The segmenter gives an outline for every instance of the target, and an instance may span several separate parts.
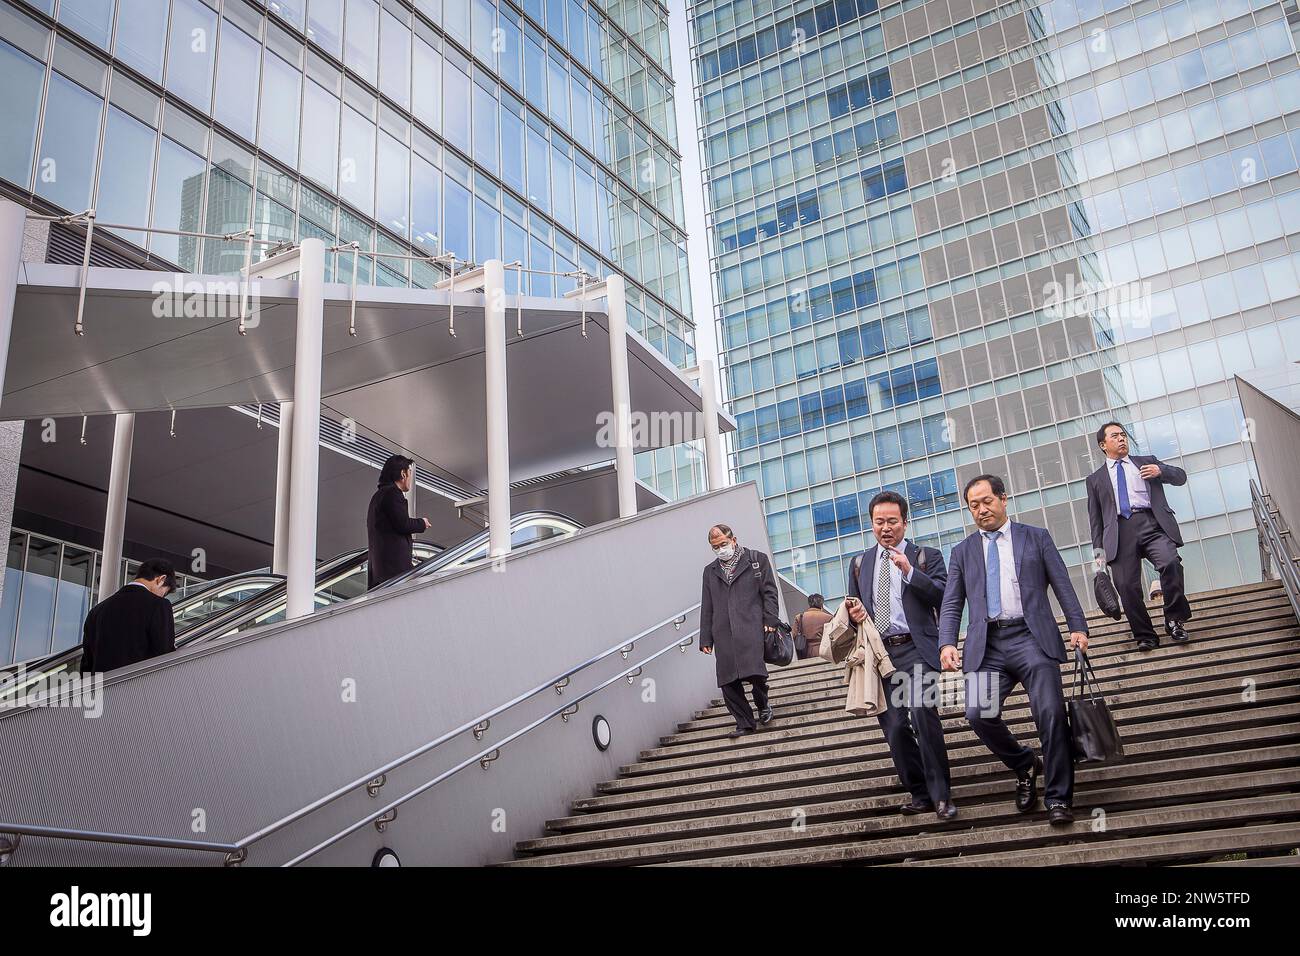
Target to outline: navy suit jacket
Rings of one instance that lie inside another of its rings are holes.
[[[926,663],[935,669],[939,669],[937,612],[942,604],[948,574],[941,552],[936,549],[920,547],[909,540],[904,553],[913,567],[912,580],[904,583],[901,592],[903,610],[913,641]],[[859,599],[865,607],[868,619],[874,618],[874,603],[877,545],[863,554],[857,575],[853,574],[850,566],[848,594]],[[921,551],[925,552],[925,571],[918,567]]]
[[[1094,550],[1104,551],[1107,563],[1115,561],[1118,553],[1118,515],[1114,489],[1110,481],[1109,464],[1105,463],[1086,479],[1090,531]],[[1183,546],[1183,541],[1174,511],[1168,504],[1163,485],[1182,486],[1188,480],[1183,469],[1162,462],[1154,456],[1130,455],[1130,459],[1139,469],[1146,464],[1154,464],[1160,468],[1160,475],[1147,481],[1152,513],[1158,525],[1177,546]]]
[[[1068,661],[1064,640],[1048,598],[1049,585],[1055,593],[1071,631],[1087,632],[1086,619],[1063,561],[1048,530],[1012,521],[1012,548],[1024,617],[1030,632],[1048,657],[1063,663]],[[958,631],[964,605],[969,607],[970,612],[963,653],[963,669],[967,672],[978,671],[984,659],[987,633],[986,575],[985,562],[987,540],[977,530],[953,548],[940,619],[940,647],[957,645]]]

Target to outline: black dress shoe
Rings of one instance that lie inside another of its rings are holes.
[[[940,801],[936,806],[936,816],[939,822],[949,822],[956,819],[958,815],[958,811],[955,805],[950,801]]]
[[[1156,648],[1159,643],[1158,638],[1154,637],[1146,637],[1138,640],[1137,645],[1139,651],[1147,652]]]
[[[750,728],[738,727],[727,734],[727,738],[733,739],[752,734],[755,732],[755,728],[749,727]]]
[[[759,724],[765,725],[771,722],[773,718],[773,711],[771,707],[766,707],[760,713],[758,719]]]
[[[1190,639],[1183,622],[1177,621],[1171,621],[1166,628],[1171,640],[1176,643],[1185,643]]]
[[[1038,796],[1036,784],[1038,776],[1043,772],[1043,763],[1040,756],[1035,755],[1032,766],[1025,773],[1017,778],[1015,803],[1018,810],[1023,813],[1033,810],[1038,802]]]
[[[935,805],[927,798],[925,799],[913,797],[910,801],[900,806],[899,813],[906,815],[918,815],[924,813],[935,811]]]
[[[1070,807],[1064,804],[1053,804],[1048,807],[1048,819],[1050,824],[1054,826],[1063,826],[1068,825],[1074,822],[1074,816]]]

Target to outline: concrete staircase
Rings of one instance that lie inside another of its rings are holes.
[[[549,836],[517,843],[515,866],[913,864],[940,865],[1186,864],[1219,862],[1225,855],[1260,852],[1261,858],[1237,859],[1252,865],[1300,865],[1300,692],[1300,628],[1279,583],[1268,582],[1193,595],[1192,643],[1138,653],[1125,623],[1093,615],[1091,659],[1124,738],[1127,760],[1119,765],[1078,770],[1073,827],[1050,828],[1042,807],[1025,816],[1013,808],[1013,777],[971,734],[960,707],[943,708],[959,821],[940,827],[931,814],[907,818],[895,812],[903,797],[876,718],[852,718],[842,711],[844,691],[840,670],[818,660],[773,670],[770,683],[776,718],[765,730],[734,742],[724,737],[733,725],[719,699],[597,789],[598,795],[574,802],[571,816],[548,821]],[[1025,695],[1019,691],[1008,699],[1007,718],[1015,734],[1038,746]],[[1160,608],[1151,608],[1160,631]]]

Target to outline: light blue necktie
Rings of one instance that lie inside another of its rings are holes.
[[[1000,560],[997,543],[997,539],[1001,536],[1001,531],[981,532],[988,541],[986,560],[986,595],[987,615],[988,619],[998,619],[1002,613],[1000,586]]]
[[[1116,478],[1118,493],[1118,505],[1120,515],[1125,518],[1129,518],[1132,512],[1129,499],[1125,469],[1123,459],[1116,462]]]

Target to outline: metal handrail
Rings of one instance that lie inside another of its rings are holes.
[[[1255,480],[1251,479],[1250,486],[1254,516],[1262,545],[1267,547],[1268,553],[1272,557],[1294,613],[1300,620],[1300,572],[1297,568],[1297,559],[1287,546],[1285,538],[1290,532],[1280,527],[1281,516],[1279,511],[1271,506],[1271,496],[1263,493]]]
[[[233,843],[223,843],[79,829],[0,823],[0,838],[7,834],[38,836],[106,843],[227,853],[226,865],[239,865],[246,857],[249,846],[281,830],[345,795],[362,787],[468,731],[474,731],[490,723],[492,719],[534,696],[564,683],[580,672],[617,653],[627,654],[637,641],[672,623],[679,629],[689,614],[702,606],[697,602],[627,639],[448,732],[317,799],[269,825]],[[477,760],[620,679],[672,648],[688,646],[698,633],[698,629],[684,640],[679,640],[631,668],[505,739],[473,759]],[[291,861],[290,866],[331,844],[326,843]],[[336,837],[340,839],[372,820],[368,820]],[[445,776],[425,785],[420,792],[441,781]],[[399,801],[404,802],[416,795],[414,791]]]
[[[474,763],[480,763],[498,753],[502,747],[522,737],[556,716],[563,716],[570,711],[576,712],[578,706],[584,701],[617,682],[634,677],[649,663],[674,649],[684,650],[692,644],[699,633],[699,627],[684,638],[668,645],[560,707],[551,711],[476,754],[471,756],[400,797],[282,865],[286,867],[295,866],[370,824],[396,811],[398,807],[420,795]]]

